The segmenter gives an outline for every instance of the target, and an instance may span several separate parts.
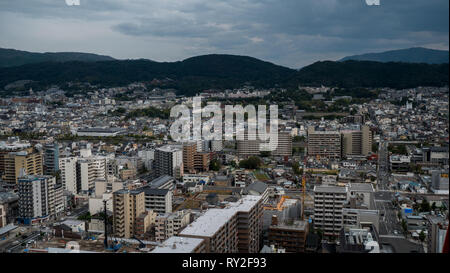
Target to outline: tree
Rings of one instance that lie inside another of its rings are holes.
[[[271,156],[271,152],[269,151],[261,151],[260,154],[261,157],[270,157]]]
[[[433,202],[431,206],[431,210],[434,211],[435,211],[437,207],[435,202]]]
[[[419,235],[420,242],[421,240],[423,242],[425,239],[425,234],[423,230],[422,230]]]
[[[292,166],[292,171],[293,169],[294,174],[298,175],[302,175],[303,173],[303,169],[301,169],[298,162],[294,162]]]
[[[419,209],[420,212],[429,212],[431,209],[430,205],[428,201],[424,199],[421,203]]]
[[[320,242],[322,240],[323,236],[323,232],[319,227],[317,230],[317,235],[319,236]]]
[[[221,168],[221,164],[219,160],[215,159],[214,159],[210,161],[210,167],[209,165],[210,170],[215,171],[219,171]]]
[[[401,224],[403,231],[403,232],[406,236],[408,228],[407,225],[406,221],[403,219],[402,220]]]
[[[259,168],[262,164],[262,162],[260,158],[255,156],[252,156],[245,160],[243,160],[239,162],[239,166],[240,168],[251,169],[255,169]]]

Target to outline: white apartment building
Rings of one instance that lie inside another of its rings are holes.
[[[63,189],[69,191],[74,194],[78,193],[77,180],[77,170],[76,166],[77,158],[75,157],[66,157],[64,158],[60,158],[59,161],[59,166],[61,173],[61,178]]]
[[[315,229],[322,229],[325,238],[330,238],[339,236],[339,233],[343,226],[343,208],[348,198],[348,191],[347,187],[331,186],[314,186],[314,225]]]
[[[95,185],[94,181],[100,179],[106,179],[106,164],[107,158],[105,157],[97,156],[99,157],[79,158],[77,162],[77,177],[78,181],[77,181],[81,191],[88,191],[94,189]]]

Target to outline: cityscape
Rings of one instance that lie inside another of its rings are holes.
[[[79,53],[36,53],[0,48],[0,253],[145,253],[149,255],[164,253],[220,253],[224,254],[347,253],[385,254],[406,253],[448,253],[449,195],[449,131],[448,26],[445,51],[416,47],[376,54],[354,55],[335,61],[316,62],[300,69],[293,69],[247,57],[228,54],[209,54],[173,62],[160,62],[145,60],[118,60],[107,56]],[[213,128],[220,137],[204,139],[212,129],[206,125],[213,113],[218,123],[226,119],[228,106],[234,109],[231,122]],[[249,130],[254,120],[258,112],[258,131],[276,137],[276,144],[257,137]],[[174,135],[176,121],[191,131],[200,121],[198,138],[183,131],[179,140]],[[188,110],[189,116],[179,119],[178,106]],[[66,8],[82,8],[85,3],[81,0]],[[386,1],[378,2],[366,9],[382,8]],[[446,17],[448,22],[448,2],[433,1],[447,6]],[[202,109],[196,110],[195,105],[199,98]],[[202,267],[219,266],[212,261]],[[185,267],[196,267],[192,261]],[[260,114],[261,106],[268,111]]]

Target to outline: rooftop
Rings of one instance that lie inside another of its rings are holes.
[[[108,128],[94,127],[92,128],[88,128],[78,129],[77,132],[91,132],[108,133],[114,133],[124,131],[126,130],[122,128]]]
[[[161,246],[157,246],[151,253],[190,253],[203,242],[204,239],[193,238],[173,236],[167,239],[167,240],[163,242]]]
[[[157,188],[167,183],[172,181],[173,179],[173,177],[166,175],[165,176],[161,176],[149,182],[151,188]]]
[[[374,188],[373,188],[372,184],[368,183],[352,183],[351,182],[349,191],[359,191],[370,192],[374,192]]]
[[[159,148],[157,148],[157,150],[165,152],[172,152],[181,151],[181,150],[180,146],[172,145],[166,145],[164,146],[163,146]]]
[[[257,203],[261,198],[260,196],[253,196],[249,195],[244,197],[237,202],[232,203],[228,203],[226,207],[222,209],[217,209],[215,208],[207,210],[205,213],[179,233],[180,236],[187,235],[201,236],[210,237],[212,236],[238,212],[247,212],[251,210]]]
[[[347,187],[333,186],[315,186],[314,188],[314,192],[327,193],[347,193]]]

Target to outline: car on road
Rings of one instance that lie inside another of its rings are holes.
[[[398,235],[398,231],[396,230],[394,230],[394,235]]]

